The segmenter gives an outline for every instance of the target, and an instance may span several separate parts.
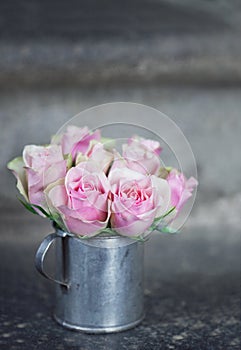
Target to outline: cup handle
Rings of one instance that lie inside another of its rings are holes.
[[[41,243],[36,253],[35,258],[35,266],[39,273],[48,279],[67,288],[69,288],[69,284],[68,284],[65,282],[57,280],[47,274],[44,269],[44,259],[47,252],[49,248],[56,238],[60,238],[61,239],[65,237],[56,233],[52,233],[45,237],[45,238]]]

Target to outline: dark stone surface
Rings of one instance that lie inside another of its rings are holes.
[[[36,273],[33,263],[34,254],[39,243],[51,227],[45,220],[30,215],[21,210],[3,212],[1,236],[1,262],[0,266],[1,280],[0,288],[1,298],[0,333],[0,349],[40,349],[123,350],[191,349],[200,350],[229,350],[240,349],[240,232],[225,227],[208,230],[204,228],[188,229],[178,236],[153,236],[146,244],[146,284],[145,293],[146,317],[142,324],[134,329],[122,333],[105,335],[89,335],[67,330],[56,324],[51,315],[54,302],[52,284]]]

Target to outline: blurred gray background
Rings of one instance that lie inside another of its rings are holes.
[[[156,108],[171,117],[183,131],[190,143],[197,161],[200,186],[198,197],[192,218],[197,224],[240,225],[240,214],[241,166],[240,155],[241,137],[241,1],[175,1],[145,0],[128,2],[98,1],[79,2],[74,0],[66,2],[33,1],[0,2],[0,92],[1,144],[0,193],[2,207],[16,206],[14,180],[6,169],[7,161],[21,153],[25,144],[41,144],[47,142],[52,134],[73,116],[88,107],[107,102],[126,101],[142,103]]]
[[[52,229],[49,222],[25,212],[16,199],[15,180],[5,167],[8,161],[21,153],[25,144],[38,144],[47,143],[51,135],[73,116],[86,108],[107,102],[126,101],[141,103],[156,108],[171,117],[183,131],[190,143],[197,161],[199,182],[197,199],[192,213],[181,235],[174,239],[154,237],[147,249],[148,258],[155,252],[155,260],[147,259],[147,269],[152,269],[153,273],[164,255],[167,260],[166,269],[160,265],[157,275],[164,276],[174,275],[178,265],[185,276],[205,274],[222,277],[223,285],[216,282],[209,288],[216,294],[227,285],[232,286],[228,295],[240,295],[240,287],[241,165],[241,2],[237,0],[185,0],[181,1],[141,0],[125,1],[99,0],[81,1],[14,0],[0,2],[0,142],[1,146],[0,191],[1,221],[4,233],[1,237],[2,244],[36,244]],[[235,336],[223,348],[235,349],[239,339]],[[173,256],[180,258],[176,266],[171,260]],[[222,331],[215,335],[224,340]],[[154,249],[158,241],[159,252]],[[21,226],[21,235],[16,229]]]

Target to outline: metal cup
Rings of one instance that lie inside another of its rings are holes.
[[[143,255],[144,247],[143,243],[121,236],[99,236],[84,240],[57,229],[56,232],[47,236],[41,244],[36,254],[36,267],[42,275],[56,282],[56,293],[54,317],[56,321],[65,327],[90,333],[105,333],[122,331],[133,327],[140,323],[143,318]],[[56,278],[49,277],[44,270],[43,264],[45,255],[51,243],[56,240]]]

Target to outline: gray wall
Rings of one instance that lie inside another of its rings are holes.
[[[39,144],[48,142],[51,135],[73,116],[88,107],[107,102],[120,101],[139,102],[156,108],[171,117],[183,131],[192,146],[198,166],[199,186],[197,201],[189,225],[229,224],[239,228],[240,222],[239,216],[241,179],[240,142],[241,128],[241,63],[240,26],[241,10],[239,2],[221,1],[202,1],[192,2],[187,0],[181,3],[176,1],[141,1],[123,9],[121,16],[117,14],[115,4],[107,1],[100,10],[94,0],[85,6],[75,2],[69,8],[69,18],[64,15],[66,9],[60,6],[56,10],[54,24],[45,14],[50,11],[51,3],[34,1],[30,7],[27,1],[17,5],[13,2],[0,6],[1,27],[0,46],[0,117],[1,125],[0,140],[1,144],[0,189],[1,207],[17,207],[14,177],[6,170],[6,162],[20,154],[25,144]],[[83,21],[78,23],[74,20],[75,9],[79,7]],[[127,20],[135,17],[135,22]],[[93,15],[91,8],[96,10]]]

